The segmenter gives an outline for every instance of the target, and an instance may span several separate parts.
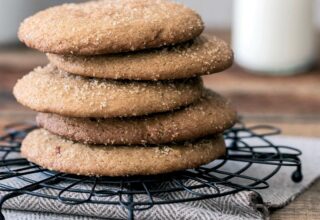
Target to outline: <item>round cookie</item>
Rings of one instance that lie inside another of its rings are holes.
[[[205,96],[199,101],[185,108],[172,112],[160,113],[142,117],[122,118],[97,119],[91,118],[75,118],[65,117],[53,114],[40,113],[37,117],[37,121],[38,125],[55,134],[74,141],[91,144],[133,145],[136,144],[162,144],[172,142],[180,142],[195,139],[214,134],[221,133],[232,126],[235,122],[237,118],[234,110],[225,99],[216,93],[207,91]]]
[[[177,45],[173,47],[168,47],[159,49],[120,54],[114,54],[94,56],[81,56],[67,55],[47,54],[48,60],[59,68],[71,73],[80,75],[100,78],[121,79],[146,80],[158,80],[184,78],[188,78],[222,71],[232,65],[233,59],[233,52],[226,42],[212,36],[200,36],[194,40],[186,43]]]
[[[28,134],[22,143],[21,152],[28,160],[48,169],[61,172],[73,174],[93,176],[117,176],[140,175],[147,175],[164,173],[198,167],[222,156],[225,152],[225,146],[223,138],[221,135],[204,139],[191,143],[185,143],[173,145],[147,146],[115,146],[87,145],[66,140],[43,129],[37,129]]]
[[[99,117],[103,118],[111,117],[145,115],[150,113],[168,111],[192,103],[201,97],[203,90],[202,79],[196,78],[181,80],[149,82],[141,81],[122,81],[87,78],[79,76],[75,76],[62,71],[50,65],[43,68],[38,68],[28,74],[18,81],[14,88],[13,92],[17,100],[22,104],[34,110],[41,112],[55,113],[66,116],[77,117]]]
[[[65,4],[49,8],[34,15],[24,20],[19,29],[18,35],[21,41],[30,47],[46,52],[61,54],[92,55],[124,52],[164,46],[187,41],[200,35],[204,28],[203,23],[199,15],[192,10],[180,4],[165,0],[120,0],[116,1],[106,0],[100,0],[77,4]]]

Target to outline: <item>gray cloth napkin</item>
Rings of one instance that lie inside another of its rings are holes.
[[[269,217],[268,208],[279,208],[284,206],[294,199],[298,195],[311,185],[320,175],[320,139],[292,137],[276,136],[269,139],[276,144],[292,146],[299,149],[304,153],[301,157],[302,163],[302,169],[304,177],[303,181],[299,183],[295,183],[291,181],[292,167],[284,167],[273,177],[268,181],[270,188],[263,190],[258,190],[257,192],[245,191],[223,197],[192,202],[166,205],[155,206],[148,210],[135,213],[135,219],[173,219],[177,220],[188,219],[258,219],[263,219]],[[87,204],[73,206],[63,204],[58,201],[24,195],[8,200],[5,204],[4,216],[8,219],[30,220],[39,219],[43,219],[54,220],[59,219],[68,220],[74,219],[78,220],[87,219],[107,218],[116,219],[126,219],[127,215],[126,210],[118,206]],[[246,174],[254,176],[263,175],[264,172],[268,172],[271,167],[260,165],[252,167]],[[182,193],[178,193],[171,196],[182,197],[187,196]],[[167,199],[165,196],[156,199]],[[261,202],[260,195],[262,196],[264,203]],[[46,193],[54,193],[49,190]],[[229,166],[234,166],[231,162]]]

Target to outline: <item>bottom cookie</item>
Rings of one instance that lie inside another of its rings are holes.
[[[148,175],[172,172],[200,166],[220,157],[225,154],[225,144],[222,135],[215,136],[208,138],[196,141],[198,142],[167,145],[151,146],[119,146],[89,145],[80,143],[76,143],[62,138],[43,129],[37,129],[28,134],[22,143],[21,152],[28,160],[48,169],[72,174],[92,176],[117,176],[140,175]]]

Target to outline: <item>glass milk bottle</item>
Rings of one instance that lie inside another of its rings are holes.
[[[273,74],[284,75],[304,71],[311,67],[315,59],[315,29],[313,19],[313,0],[234,0],[234,5],[232,42],[236,61],[239,65],[249,70]]]

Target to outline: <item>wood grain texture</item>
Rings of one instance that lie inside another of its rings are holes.
[[[272,115],[278,114],[285,115],[316,115],[320,113],[320,71],[318,70],[308,73],[284,77],[273,77],[261,75],[254,75],[244,71],[244,70],[234,64],[233,68],[229,69],[226,73],[222,73],[211,75],[204,77],[206,82],[206,86],[219,91],[223,93],[227,96],[232,99],[242,113],[248,115],[254,114],[263,115],[267,114]]]
[[[282,129],[284,134],[289,135],[320,137],[320,71],[319,67],[307,73],[286,77],[273,77],[250,74],[234,64],[232,68],[224,72],[204,77],[205,85],[210,88],[219,92],[231,99],[237,109],[245,122],[249,125],[262,124],[270,124],[278,127]],[[44,65],[46,60],[44,55],[33,51],[22,49],[8,49],[4,50],[0,48],[0,128],[9,123],[27,120],[33,120],[35,113],[23,107],[16,103],[11,93],[12,88],[16,80],[38,65]],[[320,181],[318,180],[312,187],[300,196],[288,206],[282,209],[276,211],[271,215],[271,219],[317,219],[320,215]],[[229,40],[229,34],[218,32],[216,34],[225,39]]]
[[[284,220],[288,219],[289,220],[295,219],[300,220],[313,220],[320,219],[320,215],[319,217],[320,211],[320,180],[318,180],[305,192],[301,195],[295,200],[287,206],[284,208],[277,210],[273,211],[271,218],[273,220]]]

